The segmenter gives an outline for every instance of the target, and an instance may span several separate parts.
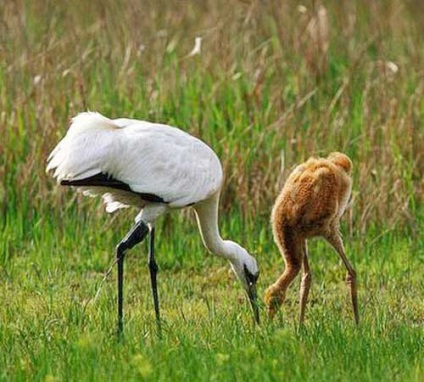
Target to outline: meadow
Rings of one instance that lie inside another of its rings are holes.
[[[0,381],[144,380],[149,381],[422,381],[424,377],[424,226],[423,211],[424,181],[424,31],[422,2],[417,0],[335,1],[212,0],[196,1],[76,0],[71,2],[15,0],[0,3]],[[161,338],[156,329],[147,265],[147,244],[140,245],[127,254],[125,282],[125,333],[123,342],[116,339],[116,271],[101,282],[114,257],[114,247],[126,233],[137,211],[125,210],[113,216],[106,214],[100,200],[87,198],[57,186],[45,172],[47,155],[67,130],[71,116],[88,109],[99,111],[110,117],[132,117],[179,126],[207,142],[220,155],[226,176],[221,203],[220,226],[224,237],[237,240],[256,256],[261,269],[258,290],[260,296],[283,269],[283,261],[273,242],[269,219],[272,204],[291,168],[312,155],[324,155],[335,150],[347,153],[354,163],[353,205],[343,218],[342,229],[348,256],[358,273],[361,324],[355,327],[344,281],[345,271],[335,252],[321,240],[310,241],[309,250],[313,278],[305,325],[298,326],[298,281],[289,291],[287,300],[274,322],[267,322],[263,306],[261,327],[255,327],[243,292],[225,262],[208,254],[202,245],[191,210],[167,215],[157,227],[157,255],[163,330]],[[196,36],[202,38],[200,53],[192,51]]]

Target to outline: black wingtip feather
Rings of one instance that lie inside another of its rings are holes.
[[[108,175],[103,173],[100,173],[93,176],[87,178],[76,180],[61,180],[60,183],[61,186],[88,187],[107,187],[121,190],[133,193],[140,196],[144,200],[148,202],[169,204],[163,198],[154,194],[148,193],[141,193],[133,191],[127,183],[118,180],[113,178]]]

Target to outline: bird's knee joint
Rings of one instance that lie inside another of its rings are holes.
[[[290,271],[295,275],[296,275],[300,272],[301,266],[300,262],[293,262],[289,268]]]
[[[118,259],[124,256],[126,251],[127,247],[125,242],[120,242],[116,247],[116,255]]]

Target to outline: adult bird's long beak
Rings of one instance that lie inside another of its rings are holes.
[[[257,302],[256,284],[252,283],[250,284],[249,284],[247,289],[247,293],[252,309],[254,317],[256,324],[260,324],[259,308]]]

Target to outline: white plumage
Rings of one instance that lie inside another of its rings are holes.
[[[66,135],[48,157],[47,172],[54,171],[53,175],[61,185],[76,187],[85,194],[92,196],[101,195],[109,212],[132,206],[138,207],[141,211],[136,219],[136,224],[117,247],[118,269],[118,307],[119,327],[122,328],[122,296],[123,260],[125,251],[144,239],[149,231],[151,235],[151,248],[149,260],[156,314],[159,323],[159,308],[156,287],[156,266],[153,247],[155,219],[170,209],[194,206],[202,239],[209,251],[230,261],[232,268],[246,289],[254,310],[255,318],[259,322],[259,315],[255,300],[256,296],[255,286],[259,273],[256,261],[246,250],[236,243],[221,238],[218,227],[218,207],[223,178],[221,163],[213,150],[200,140],[175,127],[126,118],[111,120],[98,113],[86,112],[78,115],[74,118]]]
[[[182,207],[205,200],[220,189],[223,178],[221,164],[215,153],[203,142],[179,129],[165,125],[130,119],[122,119],[110,120],[97,113],[82,113],[74,118],[67,134],[50,156],[47,171],[55,170],[54,175],[59,182],[63,180],[80,180],[101,173],[106,174],[127,184],[133,192],[151,194],[160,197],[171,207]],[[109,212],[132,205],[143,207],[143,202],[129,193],[83,186],[82,190],[87,194],[96,195],[102,194]]]

